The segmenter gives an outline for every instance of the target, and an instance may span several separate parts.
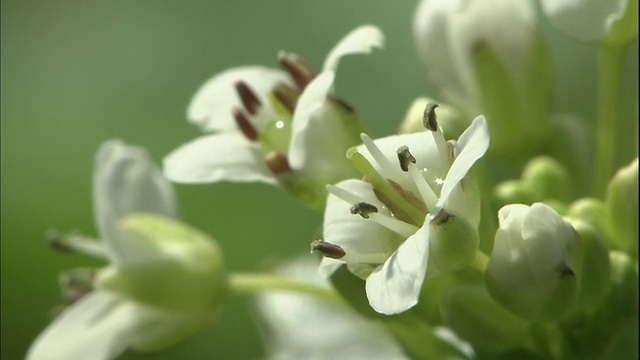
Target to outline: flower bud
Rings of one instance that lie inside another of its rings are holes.
[[[504,206],[499,212],[499,228],[496,233],[494,248],[485,273],[485,278],[489,292],[496,301],[515,314],[530,320],[559,320],[573,307],[577,292],[577,282],[572,262],[572,256],[578,243],[577,234],[574,228],[560,217],[553,209],[542,203],[536,203],[531,206],[516,204]]]
[[[502,206],[513,203],[530,204],[538,200],[534,192],[520,180],[508,180],[499,184],[495,187],[493,196],[499,206]]]
[[[605,243],[596,230],[586,222],[578,220],[571,223],[578,233],[579,246],[579,250],[572,259],[575,259],[573,266],[578,283],[578,302],[580,307],[590,310],[594,310],[602,301],[607,294],[609,289],[610,269],[609,254]]]
[[[154,309],[170,318],[170,315],[175,317],[176,324],[160,326],[154,331],[143,331],[135,332],[131,341],[131,348],[140,351],[151,351],[164,348],[187,337],[211,324],[218,314],[220,307],[228,294],[228,290],[221,252],[215,242],[204,234],[178,221],[149,214],[134,214],[123,219],[119,226],[130,242],[127,256],[131,258],[122,264],[114,264],[99,272],[95,287],[111,291],[145,305],[150,312]]]
[[[632,255],[637,257],[638,245],[638,157],[631,164],[619,170],[610,182],[607,189],[605,204],[606,219],[611,236],[611,245]]]
[[[582,198],[572,203],[569,208],[566,215],[571,221],[575,220],[584,221],[594,228],[595,231],[605,240],[608,236],[608,231],[606,225],[606,219],[604,205],[602,200],[594,198]]]
[[[551,157],[545,156],[539,156],[530,160],[523,171],[522,178],[525,185],[535,193],[538,201],[549,199],[553,199],[566,201],[572,198],[571,194],[572,190],[571,182],[569,174],[566,168]]]

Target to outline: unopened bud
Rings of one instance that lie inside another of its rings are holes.
[[[637,257],[638,245],[638,157],[631,164],[619,170],[608,185],[605,203],[606,218],[610,235],[611,245],[616,248],[624,251],[633,256]]]

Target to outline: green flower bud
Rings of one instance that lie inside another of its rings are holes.
[[[459,335],[468,341],[476,348],[493,352],[500,352],[510,349],[522,347],[526,348],[532,346],[532,340],[528,333],[528,325],[525,321],[506,310],[491,298],[484,287],[478,286],[455,286],[445,293],[442,303],[442,310],[445,324],[450,327]]]
[[[572,187],[570,177],[566,168],[551,157],[545,156],[539,156],[529,161],[524,170],[522,176],[523,181],[536,195],[538,200],[554,199],[565,201],[571,199]]]
[[[499,184],[495,187],[493,196],[497,204],[501,207],[508,204],[514,203],[531,204],[537,200],[539,200],[534,192],[520,180],[508,180]]]
[[[489,292],[496,301],[515,314],[530,320],[557,320],[565,316],[574,305],[578,287],[575,273],[570,262],[570,256],[575,250],[578,241],[575,229],[546,204],[536,203],[531,206],[515,204],[505,206],[499,212],[499,228],[496,233],[494,248],[485,273],[485,278]]]
[[[150,214],[134,214],[123,219],[119,225],[128,238],[127,260],[121,264],[114,264],[99,272],[95,287],[113,292],[142,305],[157,317],[166,317],[168,323],[174,320],[175,324],[170,330],[165,324],[154,331],[137,331],[131,342],[131,348],[140,351],[152,351],[164,348],[179,341],[211,324],[215,319],[223,302],[228,294],[228,290],[221,252],[215,242],[206,235],[178,221]]]
[[[610,282],[610,267],[608,250],[604,241],[594,228],[587,223],[579,220],[571,223],[578,233],[580,246],[575,249],[580,249],[572,257],[572,263],[578,283],[578,304],[589,311],[596,309],[608,293]]]
[[[602,200],[594,198],[582,198],[572,203],[566,213],[568,219],[584,221],[593,227],[603,239],[606,239],[608,235],[608,231],[606,225],[604,204]]]
[[[605,204],[606,219],[611,236],[611,246],[624,251],[633,256],[637,257],[638,247],[638,157],[631,164],[619,170],[610,182],[607,189]]]

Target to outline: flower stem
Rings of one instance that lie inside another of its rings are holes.
[[[298,281],[271,274],[257,273],[234,273],[229,276],[229,284],[232,292],[237,295],[246,294],[252,294],[264,292],[283,291],[309,295],[325,300],[336,303],[344,304],[344,300],[332,289],[318,285]]]
[[[489,260],[489,258],[486,254],[481,251],[477,251],[475,259],[470,265],[473,268],[477,270],[482,273],[484,273],[487,267],[487,264]]]
[[[618,123],[617,118],[617,111],[622,71],[622,61],[623,47],[601,44],[599,51],[599,81],[598,86],[599,90],[598,111],[598,122],[596,135],[597,141],[595,172],[595,183],[594,192],[597,197],[603,197],[605,193],[607,184],[613,172],[613,167],[616,157],[616,140]]]

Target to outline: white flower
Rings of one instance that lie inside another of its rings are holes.
[[[233,68],[215,76],[202,86],[193,99],[188,110],[188,119],[203,129],[214,133],[200,137],[179,147],[164,159],[164,173],[170,180],[182,183],[205,183],[222,181],[261,182],[282,185],[303,201],[313,207],[321,207],[326,196],[323,186],[352,176],[354,172],[343,155],[347,148],[356,144],[362,125],[352,110],[333,96],[333,83],[339,60],[343,55],[369,53],[375,48],[381,48],[384,40],[381,31],[373,26],[362,26],[349,33],[329,52],[320,74],[316,75],[312,68],[301,58],[292,54],[281,53],[278,59],[285,71],[256,66]]]
[[[575,273],[570,260],[570,255],[580,243],[575,229],[550,207],[542,203],[535,203],[530,206],[515,204],[505,206],[498,212],[499,228],[496,233],[493,250],[485,274],[488,289],[492,297],[507,309],[524,318],[538,320],[555,320],[562,317],[573,304],[577,293],[577,285]]]
[[[257,302],[261,317],[265,321],[264,336],[269,359],[277,360],[294,359],[406,359],[402,349],[381,324],[359,316],[343,304],[332,303],[311,298],[310,296],[290,293],[267,292],[258,296]],[[297,260],[286,265],[279,272],[292,278],[314,284],[329,287],[328,282],[317,274],[315,262],[306,257],[305,260]]]
[[[535,13],[530,1],[492,0],[479,1],[461,0],[421,0],[414,14],[413,29],[417,50],[427,69],[429,78],[439,91],[443,100],[469,113],[475,113],[480,105],[480,91],[474,68],[473,57],[480,47],[487,47],[508,66],[510,71],[516,74],[523,74],[528,65],[532,44],[535,38]]]
[[[72,236],[64,245],[83,253],[100,257],[108,261],[109,265],[97,271],[92,290],[63,311],[34,341],[26,358],[31,360],[50,359],[113,359],[128,348],[140,351],[153,351],[162,349],[182,340],[209,325],[217,315],[218,305],[225,293],[221,256],[217,246],[208,237],[169,218],[177,216],[177,208],[172,188],[142,149],[125,145],[119,141],[109,141],[102,145],[97,155],[94,176],[94,191],[95,213],[100,241]]]
[[[542,8],[551,23],[560,30],[570,36],[582,41],[597,41],[608,37],[621,43],[625,44],[637,37],[638,19],[638,0],[541,0]]]
[[[487,151],[489,140],[486,119],[479,115],[450,148],[436,123],[429,126],[434,131],[387,137],[373,141],[363,133],[362,139],[364,144],[350,151],[349,156],[368,181],[346,180],[328,188],[329,194],[324,221],[324,241],[343,250],[344,256],[324,257],[320,270],[325,274],[331,274],[341,263],[346,263],[350,271],[366,280],[366,291],[371,306],[380,313],[391,314],[402,312],[415,305],[425,276],[431,277],[466,265],[475,258],[478,244],[477,226],[479,222],[479,194],[473,181],[463,181],[471,167]]]

